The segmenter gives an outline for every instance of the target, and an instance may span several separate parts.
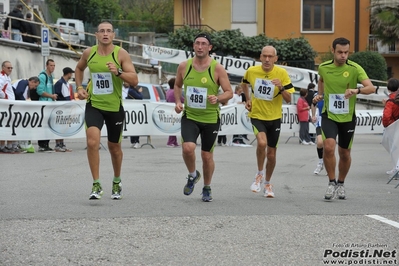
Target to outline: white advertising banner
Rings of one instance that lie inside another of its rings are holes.
[[[28,140],[74,138],[85,138],[84,114],[86,101],[53,102],[33,101],[22,101],[0,100],[0,136],[1,140]],[[142,135],[140,136],[175,135],[180,135],[181,114],[176,114],[173,103],[158,103],[141,100],[124,100],[125,120],[123,131],[123,136]],[[248,134],[252,133],[251,123],[247,116],[248,112],[242,103],[221,107],[221,131],[223,135],[240,134]],[[374,134],[383,132],[382,119],[382,110],[357,110],[356,134]],[[299,122],[295,105],[282,105],[282,126],[281,131],[290,133],[299,132]],[[105,125],[102,130],[102,135],[106,137],[106,130]],[[314,132],[314,127],[311,123],[310,130]]]
[[[178,64],[190,58],[194,57],[194,51],[185,51],[162,47],[143,45],[142,56],[146,59],[156,59],[159,61]],[[307,88],[309,83],[313,83],[317,86],[319,77],[317,71],[306,69],[287,66],[283,65],[278,65],[287,70],[289,76],[293,85],[298,88]],[[228,73],[240,76],[243,76],[246,70],[251,66],[260,65],[260,62],[253,60],[240,59],[231,57],[220,56],[215,54],[210,55],[221,64]],[[380,101],[387,98],[387,91],[386,87],[377,87],[377,90],[375,94],[367,95],[358,95],[359,98],[370,100]]]

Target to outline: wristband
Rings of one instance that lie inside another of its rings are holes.
[[[76,88],[76,92],[77,91],[80,89],[84,89],[84,87],[83,86],[79,86]]]
[[[360,94],[361,90],[360,88],[357,88],[357,94]]]

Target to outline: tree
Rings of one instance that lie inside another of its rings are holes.
[[[371,13],[370,17],[371,29],[372,34],[376,35],[379,40],[384,44],[394,44],[399,38],[399,5],[397,1],[392,1],[391,5],[390,3],[385,1],[382,3],[377,0],[373,0],[371,7]]]
[[[357,63],[364,68],[369,78],[375,80],[386,81],[388,76],[387,75],[387,65],[385,60],[383,56],[377,52],[373,51],[363,51],[361,52],[357,52],[349,56],[349,59]]]
[[[317,55],[306,39],[302,37],[296,38],[291,38],[284,40],[279,40],[267,37],[263,33],[257,36],[249,37],[244,36],[242,32],[238,29],[232,30],[224,30],[212,32],[208,32],[212,40],[212,51],[219,55],[227,55],[238,58],[243,57],[243,56],[258,59],[263,47],[267,45],[271,45],[275,47],[278,53],[279,58],[279,62],[296,67],[313,68],[314,63],[314,59]],[[172,33],[169,33],[169,45],[173,48],[183,50],[192,50],[193,41],[194,37],[202,30],[185,26]],[[303,61],[300,63],[297,61]]]
[[[86,23],[90,23],[95,25],[99,24],[102,20],[112,20],[119,17],[122,11],[122,9],[118,2],[119,1],[97,0],[89,0],[85,1],[77,0],[57,0],[59,11],[63,17],[68,18],[73,18],[82,20]]]

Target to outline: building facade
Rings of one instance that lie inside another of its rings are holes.
[[[386,58],[388,69],[392,76],[399,78],[399,48],[386,47],[379,49],[376,41],[370,33],[370,6],[371,0],[220,0],[216,1],[202,0],[174,0],[174,20],[175,28],[185,25],[216,31],[227,29],[239,29],[247,36],[253,36],[263,33],[268,37],[279,39],[305,37],[319,56],[316,60],[316,64],[321,63],[324,54],[330,53],[332,42],[335,38],[342,37],[348,38],[351,42],[351,52],[364,51],[368,49],[378,51]]]

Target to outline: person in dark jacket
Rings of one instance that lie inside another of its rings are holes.
[[[25,19],[22,13],[23,8],[22,4],[18,4],[8,15],[8,16],[4,24],[4,29],[8,30],[10,18],[11,18],[11,24],[12,39],[16,41],[23,41],[21,33],[25,33],[26,32],[25,23],[24,21],[13,19],[12,18],[13,17],[21,19]]]
[[[32,23],[31,24],[32,18],[32,14],[27,12],[26,17],[27,22],[25,22],[25,32],[27,35],[23,35],[22,37],[24,42],[39,44],[39,38],[31,37],[34,36],[38,36],[37,34],[36,25]],[[32,35],[30,36],[26,36],[28,35]]]
[[[71,95],[72,93],[70,89],[70,84],[67,82],[72,78],[72,74],[76,72],[69,67],[65,67],[64,69],[63,67],[63,75],[54,85],[54,89],[55,93],[57,96],[57,101],[71,101]],[[72,151],[71,149],[67,148],[64,142],[64,139],[56,139],[56,143],[55,150],[57,152],[68,152]]]
[[[12,85],[14,91],[15,99],[16,100],[38,100],[39,96],[37,94],[36,89],[40,82],[38,76],[34,76],[28,79],[22,79],[15,81]]]
[[[124,81],[123,86],[127,87],[127,86],[129,87],[126,99],[130,99],[143,100],[142,89],[141,87],[133,87],[129,84],[125,82]],[[139,140],[140,136],[130,136],[131,148],[137,149],[141,147],[140,145],[140,141]]]

